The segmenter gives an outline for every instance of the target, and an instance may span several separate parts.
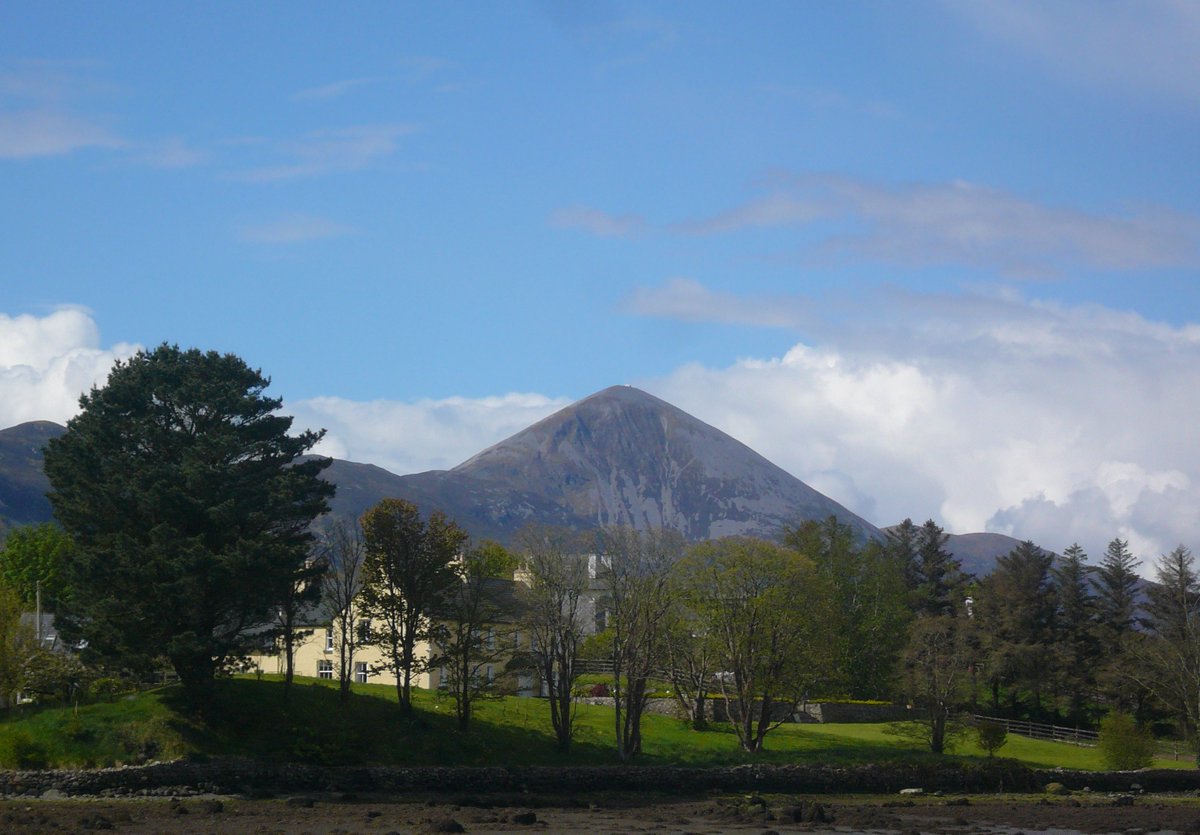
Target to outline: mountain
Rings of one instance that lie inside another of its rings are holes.
[[[0,530],[16,525],[48,521],[51,517],[51,508],[45,494],[49,489],[49,483],[42,470],[42,449],[48,440],[63,433],[65,428],[55,423],[44,421],[36,421],[0,430]]]
[[[347,514],[359,513],[384,494],[407,498],[422,508],[442,510],[475,536],[508,541],[517,530],[531,521],[586,529],[610,524],[676,528],[692,541],[730,535],[774,536],[784,525],[835,515],[862,539],[881,536],[875,526],[798,480],[740,442],[667,403],[634,387],[622,386],[605,389],[567,407],[447,471],[434,471],[398,477],[371,466],[334,462],[327,476],[341,486],[334,510]]]
[[[1021,544],[1021,540],[1000,533],[971,533],[969,534],[950,534],[945,548],[948,552],[961,561],[963,569],[967,573],[982,577],[990,573],[995,567],[998,558],[1008,554]]]

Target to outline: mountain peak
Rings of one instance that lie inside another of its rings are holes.
[[[816,492],[735,439],[666,402],[633,386],[613,386],[584,398],[465,461],[447,473],[408,477],[431,489],[431,480],[466,485],[477,502],[488,496],[505,496],[501,512],[485,514],[504,527],[516,526],[552,507],[555,521],[582,528],[618,524],[641,528],[670,527],[694,540],[737,534],[773,536],[786,524],[835,515],[863,537],[879,535],[875,528],[832,500]]]

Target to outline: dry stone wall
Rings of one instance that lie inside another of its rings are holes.
[[[595,791],[647,791],[686,794],[714,791],[763,791],[797,793],[894,793],[906,788],[950,792],[1039,791],[1053,781],[1075,790],[1087,788],[1099,792],[1160,791],[1195,791],[1200,789],[1200,772],[1171,770],[1107,773],[1036,770],[1005,762],[970,767],[961,764],[834,766],[802,765],[749,765],[706,769],[650,766],[572,767],[335,767],[272,763],[230,758],[203,762],[183,761],[153,763],[142,766],[82,771],[0,771],[0,795],[26,797],[191,795],[202,794],[265,796],[294,793],[450,793],[460,795],[517,792],[556,794],[584,794]]]

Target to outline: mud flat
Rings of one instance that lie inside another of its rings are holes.
[[[1200,798],[1175,795],[1088,795],[1083,797],[981,796],[930,797],[870,796],[805,796],[714,793],[702,798],[625,792],[576,797],[526,795],[477,797],[357,796],[312,794],[262,799],[208,796],[177,797],[8,799],[0,802],[0,832],[218,833],[222,835],[298,833],[317,835],[459,832],[482,833],[539,832],[590,835],[617,833],[661,833],[665,835],[786,832],[966,835],[1030,832],[1145,834],[1155,832],[1200,833]]]

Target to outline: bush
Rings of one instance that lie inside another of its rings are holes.
[[[1148,767],[1152,763],[1155,747],[1153,738],[1139,727],[1130,715],[1115,711],[1110,713],[1101,721],[1098,746],[1106,766],[1112,770],[1134,770]]]
[[[988,757],[993,757],[995,752],[1004,746],[1007,742],[1007,729],[1004,723],[995,721],[981,720],[976,728],[978,746],[987,753]]]
[[[46,769],[49,764],[49,757],[46,747],[40,741],[36,740],[27,732],[18,730],[10,733],[0,743],[0,764],[9,769],[28,770]]]

